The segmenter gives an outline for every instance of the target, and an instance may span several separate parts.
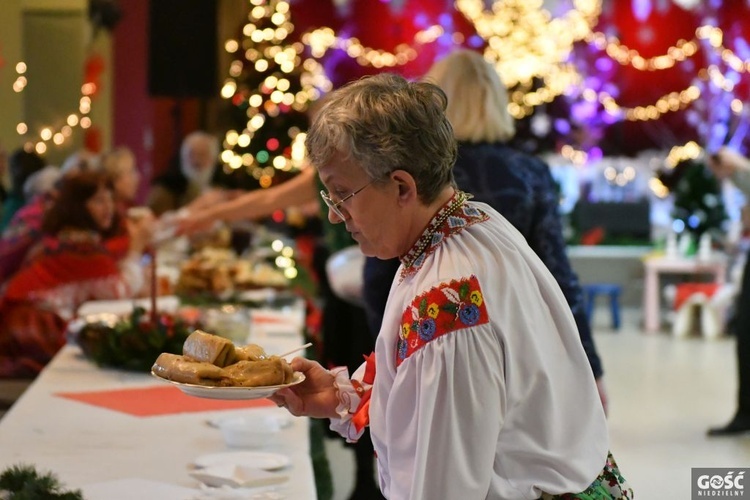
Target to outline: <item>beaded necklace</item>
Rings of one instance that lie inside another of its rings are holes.
[[[432,219],[420,237],[406,254],[400,259],[405,269],[413,265],[432,241],[434,234],[453,213],[472,196],[462,191],[456,190],[449,201],[442,207]]]

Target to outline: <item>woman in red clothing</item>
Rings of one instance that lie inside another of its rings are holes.
[[[87,300],[124,298],[135,296],[143,286],[143,271],[140,265],[140,258],[151,237],[153,222],[152,217],[126,222],[130,241],[126,257],[119,260],[102,244],[114,224],[115,206],[112,187],[105,173],[94,171],[82,171],[63,178],[58,196],[49,210],[45,213],[42,226],[43,239],[32,251],[24,266],[8,282],[0,308],[0,376],[5,377],[27,377],[37,374],[65,342],[64,333],[66,322],[73,317],[78,306]]]

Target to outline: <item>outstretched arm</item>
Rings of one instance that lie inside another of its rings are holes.
[[[311,166],[300,172],[297,176],[277,186],[266,189],[260,189],[243,194],[233,199],[219,203],[213,206],[205,207],[198,211],[190,210],[187,216],[178,221],[178,234],[191,234],[208,228],[215,222],[220,220],[227,222],[246,219],[253,220],[268,216],[276,210],[283,209],[296,205],[300,205],[316,199],[317,195],[315,184],[315,171]]]

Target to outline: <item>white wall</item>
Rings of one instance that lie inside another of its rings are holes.
[[[86,0],[1,0],[0,5],[0,16],[3,20],[3,28],[0,32],[0,45],[5,63],[0,69],[0,133],[0,143],[9,152],[27,141],[38,142],[40,129],[45,126],[59,127],[70,113],[77,112],[84,72],[84,61],[90,53],[98,53],[105,59],[105,69],[99,90],[94,100],[90,116],[95,126],[100,129],[104,148],[108,148],[111,132],[111,61],[108,34],[100,34],[94,41],[88,17]],[[83,131],[77,127],[71,140],[62,147],[50,143],[45,156],[50,163],[57,164],[82,144]],[[26,62],[28,85],[22,93],[14,92],[12,86],[18,75],[14,67],[20,61]],[[24,137],[17,135],[16,126],[20,121],[29,125],[29,133]]]

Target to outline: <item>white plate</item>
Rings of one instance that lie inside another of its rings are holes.
[[[142,298],[140,299],[102,300],[96,300],[84,302],[77,310],[77,316],[84,318],[89,315],[104,313],[110,313],[118,315],[126,315],[131,314],[135,306],[142,307],[150,311],[151,307],[151,302],[150,298]],[[180,307],[180,299],[176,296],[161,296],[157,298],[157,309],[160,311],[173,313]]]
[[[207,486],[220,488],[226,486],[234,488],[243,487],[260,487],[276,485],[288,481],[288,476],[279,474],[256,468],[247,467],[242,465],[238,465],[222,464],[220,465],[197,469],[189,472],[190,476],[198,480]]]
[[[305,380],[305,376],[300,372],[294,373],[292,382],[285,384],[270,386],[248,387],[219,387],[182,383],[166,379],[159,376],[152,371],[151,374],[160,380],[171,383],[179,388],[182,392],[191,396],[210,399],[233,400],[249,400],[266,398],[272,395],[280,389],[296,385]]]
[[[222,466],[241,466],[252,469],[258,469],[269,471],[280,470],[290,465],[291,461],[287,456],[276,453],[253,451],[239,451],[237,452],[225,452],[203,455],[198,457],[193,461],[193,465],[200,469],[212,468]]]

